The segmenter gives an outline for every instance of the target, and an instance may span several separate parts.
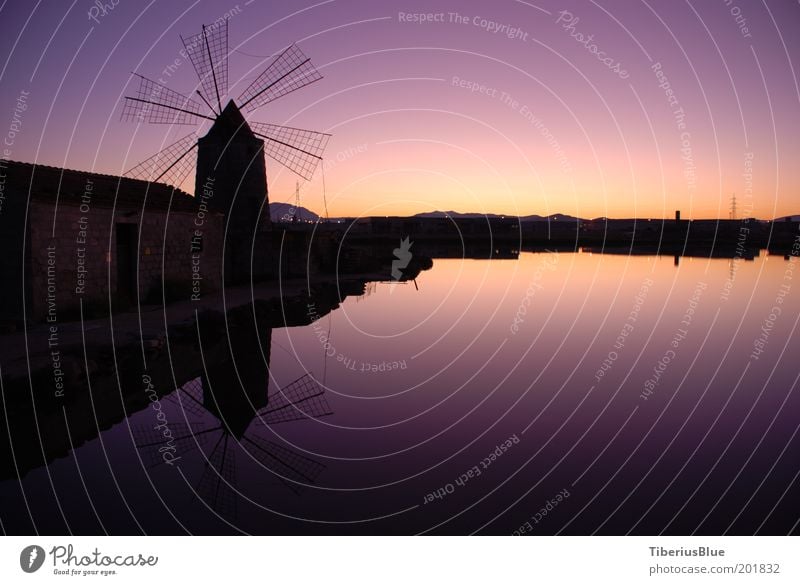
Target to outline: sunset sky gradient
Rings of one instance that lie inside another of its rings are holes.
[[[133,71],[157,80],[169,64],[178,63],[167,87],[189,95],[199,84],[190,62],[180,57],[180,38],[198,33],[201,26],[229,13],[230,97],[236,98],[280,50],[296,40],[325,78],[254,112],[252,119],[333,133],[323,171],[330,216],[407,215],[434,209],[528,215],[562,213],[583,217],[671,217],[678,208],[684,218],[727,217],[732,193],[737,194],[739,214],[767,219],[800,212],[800,95],[796,66],[800,64],[800,5],[796,2],[692,1],[512,2],[330,0],[310,2],[135,2],[123,0],[93,21],[87,16],[94,3],[84,0],[72,2],[6,2],[0,11],[0,131],[6,139],[20,93],[29,91],[19,130],[12,138],[8,158],[118,175],[192,129],[120,122],[123,96],[134,91]],[[295,175],[268,159],[267,168],[271,201],[293,201]],[[302,186],[303,205],[323,212],[323,173],[319,169],[311,182]],[[430,23],[406,22],[419,13],[439,14]],[[609,58],[610,67],[600,60],[594,50]]]

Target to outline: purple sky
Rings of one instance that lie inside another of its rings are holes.
[[[230,14],[230,97],[237,97],[275,53],[296,40],[326,78],[254,112],[251,119],[331,132],[324,173],[330,215],[393,215],[440,209],[523,214],[560,212],[587,217],[671,216],[679,207],[685,217],[727,217],[732,192],[737,194],[740,216],[773,217],[800,212],[800,96],[795,65],[800,64],[800,4],[788,0],[764,3],[715,1],[493,2],[438,1],[388,2],[334,0],[318,2],[136,2],[125,0],[90,21],[93,2],[4,2],[0,7],[0,127],[10,159],[118,174],[190,131],[191,127],[143,126],[119,121],[123,96],[135,89],[131,71],[157,79],[168,64],[181,61],[166,85],[188,95],[198,86],[191,64],[180,57],[180,34],[187,37],[224,14]],[[292,201],[295,176],[270,159],[268,167],[271,201]],[[322,172],[318,170],[311,182],[303,185],[303,204],[322,212]],[[417,12],[442,15],[427,23],[404,22]],[[14,118],[20,96],[28,108]],[[661,84],[667,80],[673,93],[673,104]],[[491,31],[492,26],[506,26],[511,35]],[[662,78],[652,68],[659,62]]]

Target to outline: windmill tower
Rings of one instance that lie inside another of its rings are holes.
[[[736,197],[735,193],[732,195],[730,207],[729,218],[731,220],[736,220],[737,218],[737,204]]]
[[[222,20],[204,27],[199,34],[181,40],[199,78],[198,88],[195,92],[207,109],[196,101],[138,74],[139,85],[135,96],[125,97],[122,120],[174,125],[195,125],[206,120],[214,122],[207,134],[198,139],[194,132],[182,138],[126,172],[125,176],[156,182],[165,182],[179,187],[189,175],[196,162],[195,196],[211,208],[226,215],[225,283],[248,280],[251,275],[251,251],[260,232],[269,228],[268,192],[264,154],[268,155],[304,179],[311,180],[331,134],[246,120],[243,115],[323,78],[307,56],[294,44],[282,51],[234,102],[231,98],[223,109],[228,90],[228,19]],[[191,153],[197,148],[196,160]]]

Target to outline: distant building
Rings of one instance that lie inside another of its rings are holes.
[[[0,268],[0,321],[22,321],[23,310],[34,321],[77,317],[81,300],[86,311],[88,307],[102,305],[123,309],[142,303],[160,302],[161,297],[197,298],[221,286],[221,256],[224,215],[219,211],[207,208],[192,196],[166,185],[121,177],[1,160],[0,165],[3,204],[0,210],[0,242],[4,258]]]

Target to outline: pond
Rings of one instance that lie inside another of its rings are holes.
[[[158,401],[159,409],[142,408],[54,462],[1,484],[6,532],[308,534],[388,533],[605,534],[786,534],[797,519],[800,397],[796,391],[800,342],[795,332],[800,314],[800,275],[795,259],[761,254],[746,260],[544,251],[521,253],[517,259],[438,259],[413,282],[374,282],[330,312],[320,311],[309,298],[310,325],[258,330],[260,350],[234,349],[233,357],[205,356],[206,375],[175,382],[184,389]],[[244,387],[247,406],[227,404],[228,387]],[[146,440],[160,424],[169,427],[173,444]]]

